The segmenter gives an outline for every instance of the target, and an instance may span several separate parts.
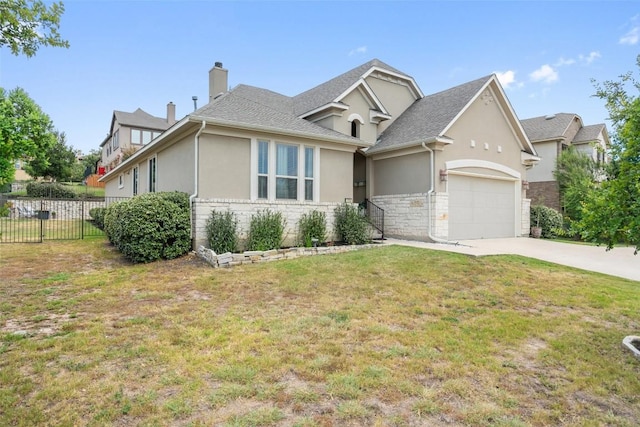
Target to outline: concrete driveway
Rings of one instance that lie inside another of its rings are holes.
[[[395,239],[386,239],[385,244],[395,244],[461,253],[477,256],[507,254],[514,254],[578,268],[633,280],[640,281],[640,254],[634,255],[634,247],[617,247],[607,252],[604,247],[566,243],[542,239],[522,238],[489,239],[460,241],[456,245],[448,244],[417,242]]]

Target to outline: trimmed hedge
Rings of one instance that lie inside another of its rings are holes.
[[[90,209],[89,214],[93,220],[96,227],[102,230],[104,230],[104,219],[106,211],[106,208],[102,207],[98,207]]]
[[[78,197],[77,193],[61,184],[57,183],[49,183],[33,182],[26,185],[27,197],[50,198],[60,198],[69,199]]]
[[[149,262],[161,259],[171,259],[184,255],[191,249],[190,230],[190,215],[188,195],[184,193],[171,192],[173,193],[148,193],[138,196],[126,201],[113,203],[108,207],[104,217],[104,229],[109,239],[125,257],[136,263]]]
[[[538,205],[530,207],[530,223],[531,227],[538,226],[542,228],[542,238],[552,238],[557,237],[558,233],[563,227],[563,218],[561,213],[549,207],[542,205]]]

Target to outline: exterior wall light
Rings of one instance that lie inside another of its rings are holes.
[[[446,182],[448,179],[448,174],[446,170],[443,170],[441,169],[439,174],[441,183],[442,182]]]
[[[526,191],[529,190],[529,182],[527,181],[522,181],[522,189]]]

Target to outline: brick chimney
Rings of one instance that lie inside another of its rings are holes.
[[[169,125],[173,125],[176,121],[175,116],[175,107],[176,109],[175,103],[174,105],[172,101],[167,104],[167,122]]]
[[[228,91],[228,70],[223,68],[222,62],[215,62],[214,66],[209,72],[209,102],[213,101],[217,96]]]

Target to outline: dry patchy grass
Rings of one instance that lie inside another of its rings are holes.
[[[185,425],[273,426],[566,425],[636,425],[640,415],[640,364],[620,346],[623,336],[638,333],[639,283],[517,257],[474,258],[455,254],[397,247],[215,270],[191,255],[176,260],[140,265],[129,265],[103,240],[0,245],[0,425]]]

